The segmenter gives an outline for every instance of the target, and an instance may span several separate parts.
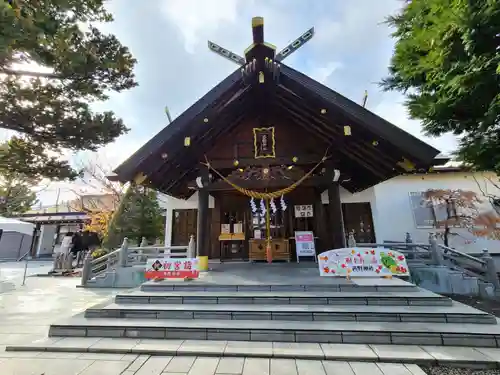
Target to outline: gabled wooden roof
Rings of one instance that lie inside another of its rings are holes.
[[[191,193],[187,189],[187,182],[196,178],[204,154],[213,147],[217,139],[231,131],[246,118],[256,117],[265,108],[277,110],[285,117],[302,126],[326,143],[331,144],[342,153],[344,160],[343,165],[350,165],[351,169],[356,167],[361,170],[345,187],[351,191],[360,191],[402,173],[427,169],[435,163],[434,159],[439,151],[347,98],[290,67],[284,64],[277,64],[267,60],[259,62],[255,59],[240,69],[236,70],[162,130],[114,171],[122,182],[132,181],[138,177],[164,193],[178,197],[186,197]],[[350,126],[352,136],[344,136],[344,126]],[[191,137],[191,147],[184,147],[184,137]],[[264,72],[265,84],[259,83],[259,72]]]

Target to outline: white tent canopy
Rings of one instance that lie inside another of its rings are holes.
[[[32,236],[35,226],[34,224],[14,219],[2,217],[0,215],[0,229],[6,232],[16,232]]]

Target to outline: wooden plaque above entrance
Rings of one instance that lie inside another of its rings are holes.
[[[254,155],[256,159],[263,158],[276,158],[275,147],[275,127],[269,127],[267,128],[253,128],[254,142]]]

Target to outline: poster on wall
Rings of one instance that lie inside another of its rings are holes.
[[[313,217],[313,205],[295,205],[294,208],[295,217],[298,218]]]
[[[297,259],[297,263],[299,263],[299,257],[314,257],[316,261],[316,253],[314,239],[314,235],[312,231],[296,231],[295,233],[296,255]]]
[[[321,253],[318,257],[318,261],[320,276],[362,277],[404,276],[409,276],[409,271],[405,256],[401,253],[387,248],[355,248],[344,248],[331,250]]]
[[[181,259],[163,258],[153,258],[147,260],[145,271],[145,278],[150,279],[189,278],[199,278],[199,270],[198,259],[194,258]]]

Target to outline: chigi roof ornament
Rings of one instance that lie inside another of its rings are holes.
[[[208,46],[211,51],[241,66],[251,62],[258,55],[278,63],[282,61],[309,41],[314,35],[314,26],[305,32],[276,54],[276,47],[271,44],[264,41],[264,21],[263,17],[252,17],[252,30],[253,42],[245,51],[245,58],[231,51],[226,49],[211,41],[208,41]],[[266,51],[262,53],[264,49]]]

